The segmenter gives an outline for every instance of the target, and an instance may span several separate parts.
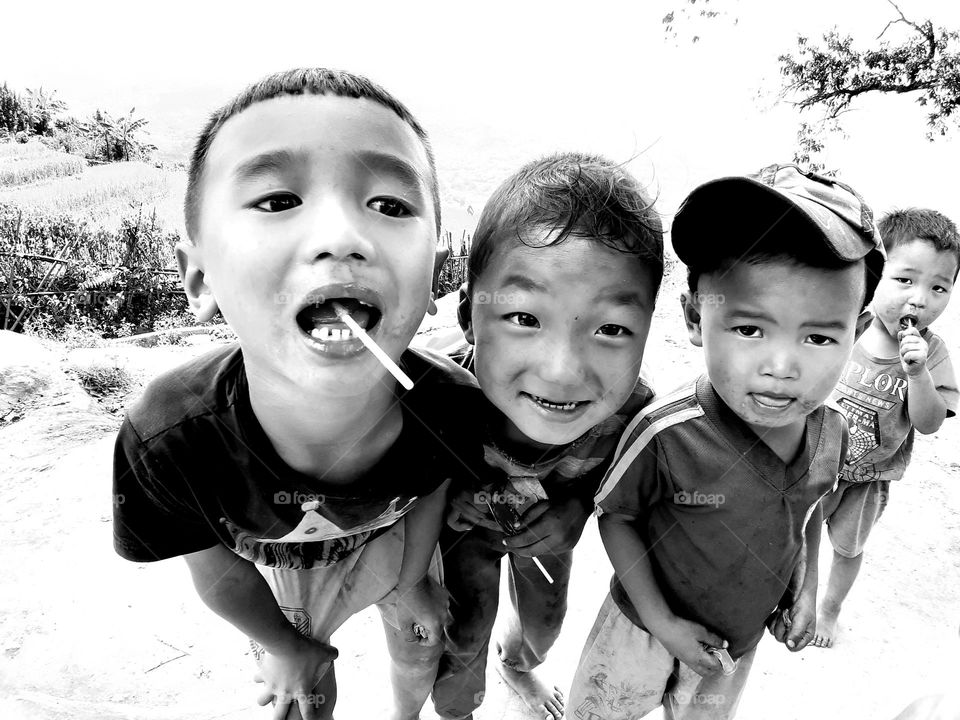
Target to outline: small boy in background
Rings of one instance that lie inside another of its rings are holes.
[[[938,431],[945,418],[955,415],[958,401],[957,383],[945,342],[928,328],[945,311],[960,268],[960,238],[955,224],[941,213],[927,209],[910,209],[889,213],[878,224],[888,259],[871,306],[875,318],[857,343],[833,397],[847,415],[850,432],[850,448],[837,488],[823,500],[823,511],[834,553],[827,589],[819,611],[814,646],[830,648],[837,636],[839,612],[861,568],[865,542],[888,502],[891,483],[902,478],[911,457],[915,430],[925,435]]]
[[[817,580],[816,563],[820,532],[819,501],[834,485],[846,451],[846,423],[841,411],[824,405],[869,315],[863,311],[873,294],[884,254],[868,208],[853,191],[838,182],[776,164],[751,177],[723,178],[696,188],[681,205],[672,227],[673,248],[689,270],[689,290],[682,295],[683,312],[691,342],[705,351],[706,375],[647,406],[630,422],[596,498],[601,538],[615,570],[611,588],[584,648],[571,691],[570,709],[581,720],[624,720],[642,717],[662,704],[666,718],[733,718],[765,626],[796,652],[814,637]],[[786,589],[806,547],[807,566],[798,595],[792,599]]]
[[[471,247],[460,322],[470,347],[460,361],[475,373],[488,402],[483,436],[486,467],[484,483],[459,488],[441,539],[452,618],[433,696],[437,713],[446,718],[468,718],[483,700],[488,649],[498,609],[501,560],[507,555],[511,604],[504,632],[497,640],[498,673],[538,717],[559,719],[563,714],[563,693],[540,680],[534,671],[558,637],[565,612],[573,549],[592,510],[592,497],[627,418],[648,402],[653,393],[640,376],[640,367],[663,270],[662,226],[649,196],[624,168],[598,156],[563,152],[528,164],[504,182],[485,205]]]
[[[220,311],[240,340],[156,379],[129,411],[116,442],[113,490],[126,498],[114,514],[115,550],[138,563],[184,555],[199,596],[211,609],[251,638],[264,687],[259,704],[275,703],[273,717],[331,718],[337,696],[330,635],[353,614],[375,603],[381,612],[391,661],[394,718],[416,718],[435,679],[446,611],[437,552],[449,480],[481,460],[471,404],[480,395],[471,376],[449,360],[406,350],[429,305],[440,214],[434,162],[424,130],[401,103],[366,78],[326,69],[303,69],[274,75],[254,84],[213,115],[198,139],[191,161],[185,211],[190,242],[177,246],[177,258],[188,301],[201,321]],[[344,319],[345,312],[415,383],[405,392]],[[463,411],[463,423],[448,423],[449,407]]]

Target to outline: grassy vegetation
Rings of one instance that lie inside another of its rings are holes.
[[[45,182],[0,189],[0,203],[13,205],[26,211],[37,211],[57,215],[66,215],[89,221],[100,227],[116,229],[119,216],[134,209],[142,209],[150,213],[155,209],[160,222],[178,232],[182,226],[180,197],[186,182],[185,173],[160,169],[141,162],[126,162],[90,167],[77,177],[56,178]],[[0,178],[6,165],[0,162]]]
[[[81,158],[65,153],[52,150],[40,143],[30,143],[24,144],[13,143],[0,146],[0,188],[9,188],[51,179],[72,176],[82,173],[87,162]],[[9,150],[11,147],[25,149],[18,152]]]

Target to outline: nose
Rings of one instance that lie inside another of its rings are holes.
[[[352,208],[346,203],[332,199],[317,206],[304,230],[303,254],[308,262],[326,259],[344,261],[372,261],[376,254],[376,246],[371,242],[369,234],[363,228],[361,211]]]
[[[581,384],[586,376],[586,369],[583,344],[573,337],[563,334],[544,343],[542,348],[537,351],[540,357],[538,372],[540,379],[559,388],[572,388]]]
[[[779,379],[795,379],[799,377],[799,364],[797,355],[793,348],[785,343],[777,343],[769,348],[763,355],[761,361],[760,374]]]
[[[917,309],[925,308],[926,302],[926,291],[918,285],[915,285],[912,289],[907,303]]]

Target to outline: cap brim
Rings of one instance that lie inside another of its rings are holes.
[[[729,255],[747,254],[764,233],[775,230],[779,222],[791,216],[803,219],[826,249],[840,259],[851,262],[866,257],[874,248],[868,246],[857,229],[852,227],[832,210],[817,202],[815,198],[786,193],[749,177],[735,176],[710,181],[696,188],[686,199],[677,212],[671,230],[671,237],[676,254],[686,265],[694,265],[713,253]],[[712,240],[716,233],[714,229],[733,213],[738,217],[731,224],[736,225],[741,218],[753,223],[752,232],[742,234],[734,232],[726,234],[723,247],[719,247]]]

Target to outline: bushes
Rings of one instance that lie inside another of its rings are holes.
[[[19,330],[32,312],[31,325],[38,334],[55,337],[68,326],[86,327],[108,337],[150,331],[159,319],[182,315],[186,310],[186,299],[181,291],[176,273],[167,269],[173,264],[173,249],[180,235],[166,231],[158,222],[154,214],[146,215],[139,209],[121,217],[119,229],[115,232],[90,226],[87,222],[69,216],[24,211],[0,203],[0,292],[5,296],[0,302],[0,314],[9,320],[20,315]],[[52,269],[49,261],[43,258],[63,259]]]

